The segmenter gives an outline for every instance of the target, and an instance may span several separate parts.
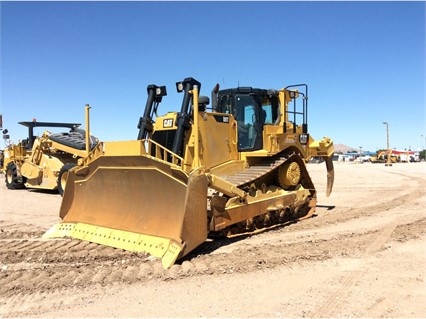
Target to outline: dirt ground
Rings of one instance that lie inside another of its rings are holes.
[[[170,269],[164,270],[159,259],[72,239],[42,240],[41,235],[52,225],[59,221],[58,215],[61,197],[54,193],[24,190],[6,190],[2,177],[0,184],[0,317],[244,317],[261,318],[304,317],[323,317],[426,318],[426,163],[418,163],[399,163],[387,168],[382,164],[335,163],[335,183],[332,195],[325,198],[326,164],[308,164],[308,170],[318,191],[318,205],[316,213],[312,218],[287,225],[276,227],[254,235],[227,239],[210,240]]]

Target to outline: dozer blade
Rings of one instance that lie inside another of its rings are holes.
[[[188,175],[181,170],[178,166],[152,159],[145,156],[117,156],[113,157],[103,156],[92,162],[87,166],[70,172],[60,212],[63,221],[46,232],[43,238],[63,237],[67,236],[135,252],[145,252],[162,259],[163,268],[169,268],[178,258],[182,257],[206,240],[207,236],[207,223],[206,204],[208,180],[205,174],[197,170]]]
[[[324,157],[326,165],[327,173],[327,184],[326,195],[327,197],[331,194],[334,182],[334,167],[333,163],[332,156],[328,156]]]

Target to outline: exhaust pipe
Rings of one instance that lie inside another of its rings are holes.
[[[153,112],[156,112],[159,104],[162,100],[162,97],[167,95],[166,86],[157,86],[152,84],[147,86],[148,97],[145,108],[143,117],[140,118],[137,128],[139,129],[138,140],[142,140],[142,139],[146,138],[147,133],[151,133],[153,129]]]
[[[180,156],[182,156],[183,151],[182,148],[185,130],[190,129],[190,112],[189,112],[191,97],[191,91],[196,85],[199,91],[201,88],[201,83],[196,80],[192,78],[185,78],[184,81],[176,83],[177,93],[184,91],[184,96],[180,112],[177,117],[177,128],[176,133],[173,144],[172,152]]]
[[[90,151],[90,129],[89,116],[89,112],[90,108],[89,104],[86,104],[85,107],[85,129],[86,129],[85,134],[85,141],[86,149],[85,147],[86,155],[87,157]]]
[[[218,82],[213,89],[211,93],[212,107],[213,112],[217,112],[218,102],[218,98],[217,94],[220,87]]]

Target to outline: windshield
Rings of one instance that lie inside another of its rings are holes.
[[[241,93],[237,92],[220,96],[218,102],[218,112],[232,114],[237,122],[238,136],[238,147],[240,151],[256,150],[261,148],[263,144],[262,134],[263,134],[263,125],[275,125],[279,116],[279,104],[277,96],[273,96],[266,94],[266,92],[261,91],[259,92]]]

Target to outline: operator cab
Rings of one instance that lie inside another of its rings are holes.
[[[238,141],[238,151],[255,151],[263,148],[263,128],[265,124],[274,125],[279,118],[279,100],[276,92],[272,90],[259,89],[248,87],[241,87],[239,88],[222,90],[218,92],[217,101],[217,106],[216,111],[222,113],[232,114],[237,121]]]

